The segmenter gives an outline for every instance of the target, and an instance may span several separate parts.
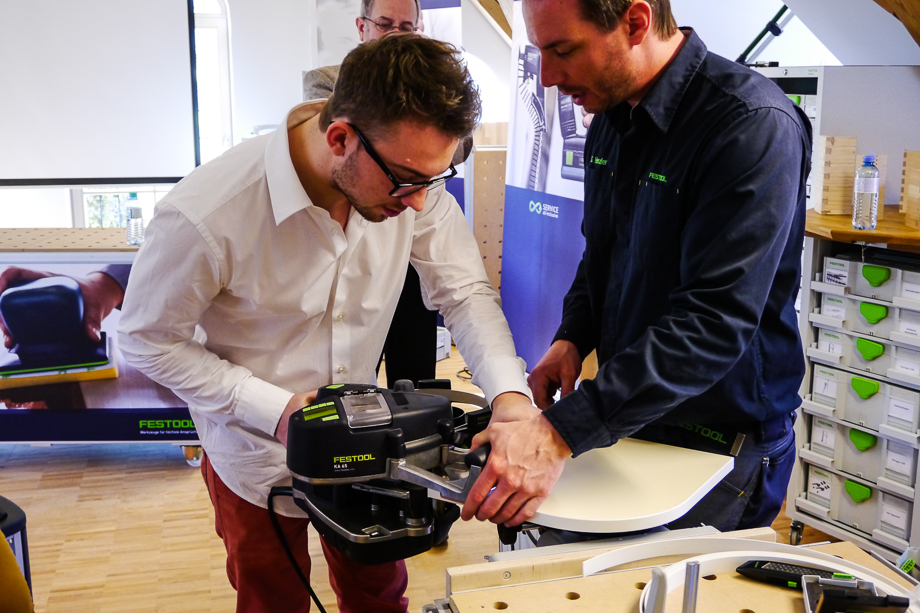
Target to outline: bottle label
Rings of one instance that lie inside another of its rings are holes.
[[[878,193],[879,189],[879,177],[859,177],[855,179],[855,184],[854,191],[858,193]]]

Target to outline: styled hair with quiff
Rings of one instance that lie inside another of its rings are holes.
[[[344,58],[332,95],[322,110],[319,120],[319,128],[325,131],[333,121],[343,119],[355,124],[364,132],[371,134],[385,134],[397,121],[412,119],[460,139],[472,133],[481,118],[481,105],[479,93],[457,49],[450,44],[413,34],[384,37],[359,45]]]

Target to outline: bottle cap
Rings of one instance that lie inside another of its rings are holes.
[[[868,154],[870,155],[865,155],[863,159],[864,164],[874,164],[876,160],[876,156],[873,154]]]
[[[129,199],[136,199],[137,197],[137,193],[135,192],[130,192],[129,195]]]

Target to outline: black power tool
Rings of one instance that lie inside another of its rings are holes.
[[[470,454],[468,447],[472,436],[486,427],[492,413],[483,397],[447,389],[414,390],[410,381],[399,381],[393,390],[354,384],[331,385],[320,389],[315,402],[290,416],[286,462],[293,475],[293,494],[296,504],[307,512],[324,540],[361,564],[377,564],[410,557],[431,549],[440,530],[446,539],[446,531],[459,514],[459,508],[441,501],[463,502],[485,464],[488,452],[487,445]],[[451,400],[484,407],[468,414],[451,405]]]

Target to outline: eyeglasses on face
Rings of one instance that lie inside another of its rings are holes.
[[[371,23],[382,33],[386,33],[398,30],[399,31],[405,33],[410,33],[418,31],[418,27],[412,23],[404,22],[398,24],[388,21],[381,22],[375,21],[366,16],[361,18]]]
[[[426,188],[430,188],[451,178],[456,176],[457,172],[452,163],[444,173],[427,181],[419,182],[400,182],[392,172],[386,165],[361,132],[355,125],[347,123],[355,132],[365,150],[372,159],[381,169],[394,186],[394,189],[389,192],[390,197],[398,198],[406,196]]]

